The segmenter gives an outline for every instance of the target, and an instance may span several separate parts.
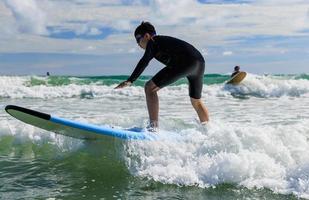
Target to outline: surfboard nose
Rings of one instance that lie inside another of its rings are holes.
[[[8,105],[5,107],[5,111],[12,116],[16,118],[16,115],[15,117],[12,111],[16,111],[24,113],[38,117],[46,120],[50,120],[51,115],[41,112],[40,112],[33,110],[21,107],[14,105]]]

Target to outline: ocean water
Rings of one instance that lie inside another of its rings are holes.
[[[172,132],[179,137],[156,141],[117,141],[112,142],[98,141],[84,141],[54,134],[25,124],[9,116],[4,110],[5,105],[11,104],[26,107],[66,118],[99,125],[107,124],[124,128],[136,126],[145,127],[147,120],[147,113],[143,85],[150,77],[142,77],[133,86],[119,90],[112,89],[121,81],[126,80],[127,76],[76,77],[54,76],[50,77],[28,76],[0,76],[0,199],[178,199],[303,199],[309,199],[309,74],[289,75],[261,75],[249,74],[239,86],[228,86],[223,83],[229,79],[229,75],[211,74],[204,77],[203,100],[209,109],[211,120],[207,127],[201,127],[196,121],[197,116],[190,104],[187,82],[183,79],[174,84],[159,91],[160,107],[160,134]]]

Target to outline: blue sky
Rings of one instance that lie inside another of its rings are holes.
[[[305,0],[206,0],[22,0],[0,0],[0,75],[45,74],[48,70],[51,74],[66,75],[107,75],[130,74],[138,61],[143,54],[143,50],[136,45],[133,33],[136,26],[142,21],[149,21],[154,24],[159,34],[177,37],[190,42],[200,50],[206,59],[206,73],[229,73],[235,65],[239,65],[246,71],[257,74],[271,73],[276,74],[289,73],[287,74],[309,73],[309,2]],[[164,66],[153,59],[143,74],[152,75]]]

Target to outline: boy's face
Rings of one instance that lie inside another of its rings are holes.
[[[146,49],[148,41],[151,39],[151,35],[147,33],[143,36],[138,35],[136,38],[138,44],[142,49]]]

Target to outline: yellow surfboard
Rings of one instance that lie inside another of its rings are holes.
[[[236,85],[238,84],[246,77],[247,73],[245,72],[240,72],[235,75],[228,81],[227,82],[226,84],[231,84]]]

